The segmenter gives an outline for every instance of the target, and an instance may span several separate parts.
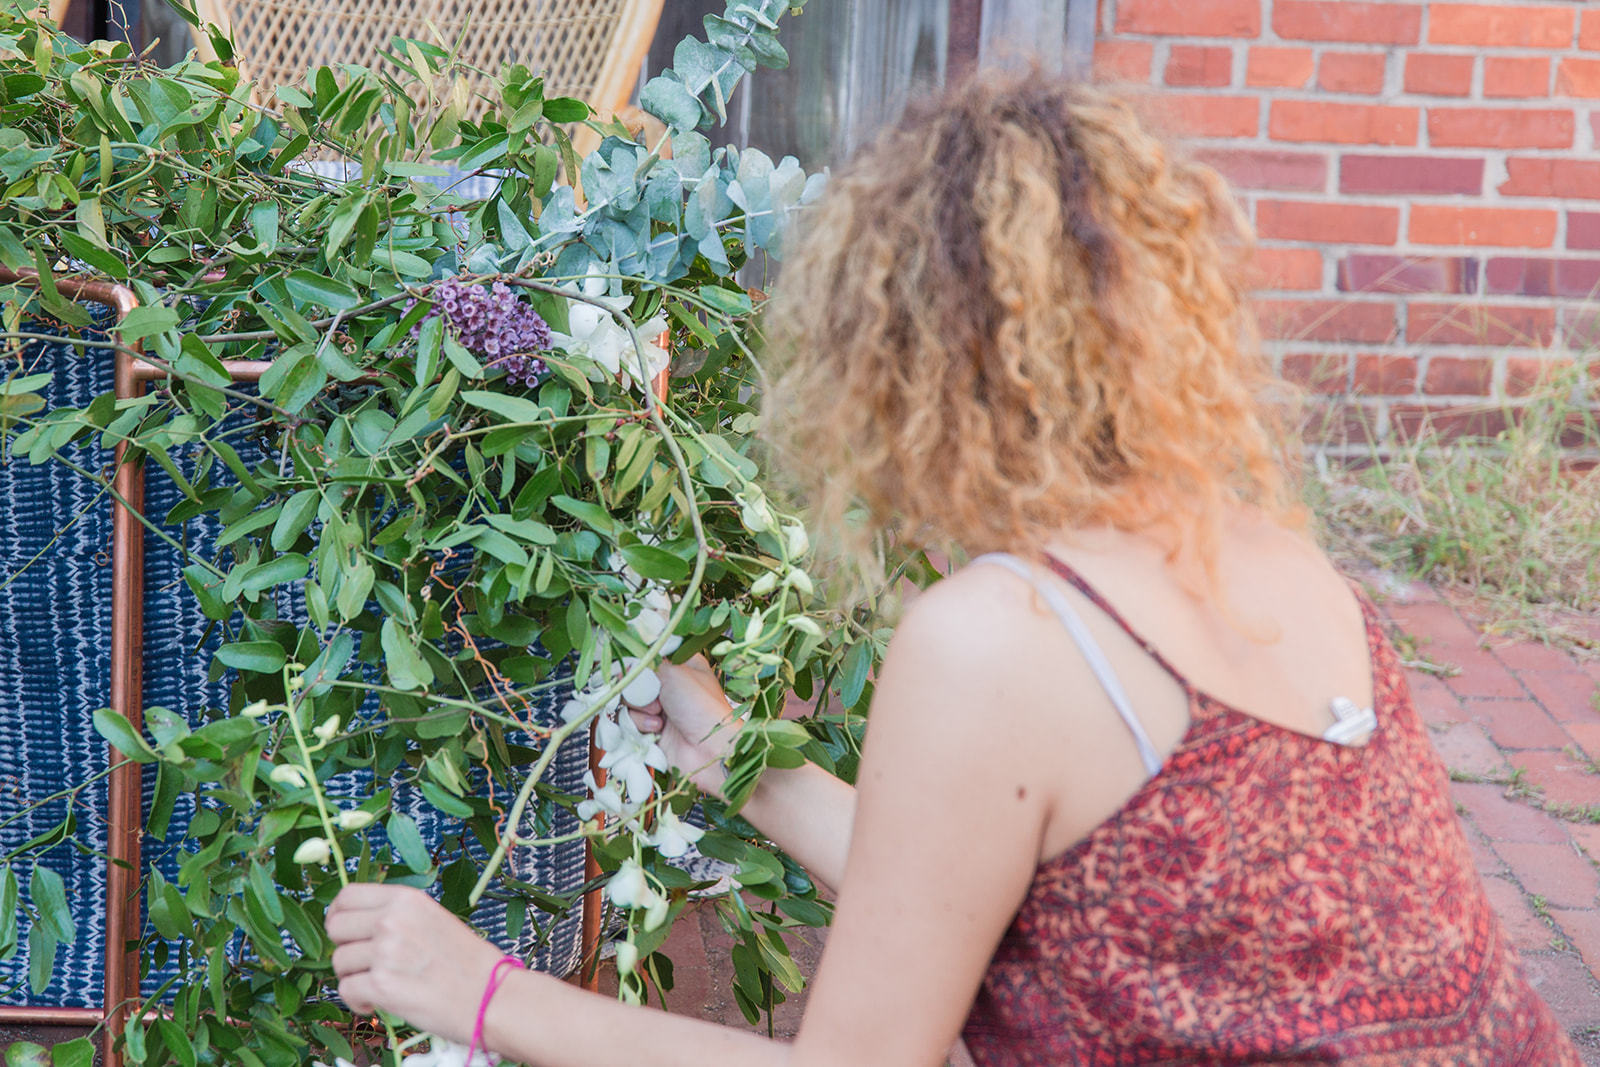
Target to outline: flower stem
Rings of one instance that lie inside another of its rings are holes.
[[[300,754],[309,787],[315,802],[326,840],[331,850],[336,873],[342,887],[347,887],[349,883],[348,874],[345,868],[345,858],[338,841],[337,833],[329,813],[324,795],[311,760],[311,750],[306,741],[298,713],[302,703],[300,696],[294,695],[286,706],[286,711]],[[290,680],[290,670],[287,666],[284,673],[286,689]]]
[[[590,710],[552,733],[543,752],[518,793],[495,848],[468,898],[470,906],[476,906],[504,861],[507,852],[519,836],[517,831],[529,800],[560,747],[578,728],[586,728],[603,706],[658,660],[662,649],[689,610],[700,589],[709,557],[709,546],[698,509],[699,503],[692,472],[649,387],[649,369],[637,327],[627,315],[619,313],[600,300],[527,279],[507,278],[510,283],[599,306],[627,328],[635,351],[645,399],[645,409],[662,439],[677,470],[688,502],[687,512],[697,545],[692,575],[665,629],[636,664],[593,697]]]

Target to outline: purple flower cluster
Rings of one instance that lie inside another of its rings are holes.
[[[551,349],[552,333],[546,321],[509,286],[502,282],[495,282],[487,288],[448,279],[433,287],[433,306],[424,319],[441,315],[454,336],[467,349],[506,369],[508,383],[532,387],[546,368],[544,362],[530,353]],[[410,331],[414,339],[418,335],[420,323]]]

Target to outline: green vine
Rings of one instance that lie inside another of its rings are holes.
[[[641,95],[668,133],[650,146],[571,99],[546,96],[537,73],[508,65],[469,110],[451,92],[460,58],[427,42],[396,42],[381,68],[319,68],[263,109],[229,66],[190,61],[156,70],[118,44],[77,45],[23,8],[0,10],[0,262],[25,279],[0,289],[0,332],[7,360],[0,415],[12,461],[64,464],[125,505],[91,452],[126,446],[123,461],[158,465],[184,499],[144,526],[183,557],[185,582],[219,638],[211,667],[232,695],[197,721],[148,707],[142,732],[108,708],[95,721],[115,747],[156,770],[148,839],[177,853],[176,881],[145,871],[146,961],[176,971],[113,1038],[131,1063],[281,1067],[367,1054],[397,1059],[417,1038],[350,1017],[336,999],[322,911],[348,879],[427,886],[464,918],[487,898],[505,904],[509,934],[533,922],[544,937],[575,901],[507,875],[509,850],[576,837],[550,831],[556,812],[584,807],[583,827],[628,924],[618,955],[628,1000],[671,993],[664,936],[696,885],[644,826],[673,827],[698,802],[709,819],[699,849],[735,865],[739,887],[716,904],[736,938],[734,996],[752,1023],[801,984],[782,933],[828,922],[829,908],[807,875],[736,814],[765,769],[811,760],[850,778],[885,632],[870,628],[873,605],[836,611],[814,590],[802,517],[773,506],[756,446],[760,294],[737,280],[757,252],[778,253],[783,226],[821,186],[792,161],[712,146],[696,128],[719,118],[744,72],[787,63],[775,31],[789,0],[731,2]],[[722,804],[642,760],[591,800],[555,792],[544,778],[563,745],[582,744],[619,695],[649,684],[658,657],[710,656],[742,720]],[[77,834],[71,810],[57,828],[6,858],[0,878],[0,961],[29,948],[33,994],[48,995],[53,948],[75,932],[39,864],[24,903],[15,868]],[[86,353],[136,352],[164,374],[146,397],[51,409],[40,341]],[[86,308],[63,297],[58,277],[87,274],[131,286],[141,303],[101,340]],[[394,798],[414,790],[450,827],[431,846]],[[491,193],[472,198],[430,182],[448,171],[496,179]],[[605,139],[579,161],[563,127],[587,120]],[[652,342],[667,332],[673,382],[662,398],[646,387],[665,358]],[[232,380],[234,361],[271,362],[255,389]],[[356,178],[323,178],[317,159],[359,161]],[[539,710],[575,688],[570,714],[552,723]],[[806,719],[782,717],[791,692],[815,705]],[[186,827],[171,818],[182,795],[196,806]],[[906,559],[897,575],[926,576],[926,560]],[[80,1063],[77,1044],[56,1049],[57,1064]],[[78,803],[82,788],[30,804]],[[480,330],[466,305],[492,309]]]

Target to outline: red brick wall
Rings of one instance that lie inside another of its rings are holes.
[[[1600,337],[1600,4],[1569,0],[1369,3],[1350,0],[1103,0],[1095,66],[1101,77],[1149,87],[1174,128],[1234,183],[1260,236],[1258,305],[1264,334],[1284,374],[1307,384],[1335,415],[1330,428],[1397,441],[1411,435],[1426,411],[1446,430],[1496,431],[1503,400],[1513,404],[1548,367],[1570,364]]]

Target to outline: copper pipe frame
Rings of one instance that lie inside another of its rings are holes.
[[[141,866],[142,785],[141,768],[112,747],[107,749],[109,762],[105,925],[104,1010],[34,1006],[0,1006],[0,1024],[106,1026],[109,1035],[117,1036],[126,1020],[127,1002],[138,994]],[[140,521],[145,487],[142,462],[126,462],[127,442],[117,444],[113,488],[127,506],[113,502],[112,590],[109,706],[127,719],[137,731],[142,727],[142,651],[144,591],[144,529]],[[87,278],[65,277],[54,279],[57,289],[70,299],[102,303],[114,309],[118,323],[140,304],[135,293],[123,285]],[[141,344],[113,351],[114,393],[119,400],[142,396],[146,382],[168,376],[165,369],[138,357]],[[256,361],[223,362],[234,381],[256,381],[270,364]],[[37,274],[0,268],[0,282],[36,284]],[[121,1067],[121,1056],[107,1040],[103,1053],[104,1067]]]
[[[592,992],[599,992],[599,959],[604,901],[604,890],[597,887],[584,894],[582,905],[582,923],[579,966],[579,986]],[[597,787],[604,787],[608,773],[599,765],[602,752],[594,742],[591,732],[589,748],[589,767]],[[592,838],[585,838],[586,848],[584,882],[590,882],[598,878],[602,872],[596,857]]]
[[[39,1007],[7,1007],[0,1016],[4,1021],[37,1025],[96,1025],[103,1021],[112,1033],[125,1016],[124,1002],[138,987],[138,956],[128,951],[129,933],[136,946],[139,921],[141,778],[139,765],[128,761],[114,748],[108,748],[109,773],[105,921],[104,1010]],[[142,668],[143,528],[128,510],[113,503],[112,598],[109,707],[124,715],[137,730],[142,722]],[[136,295],[126,287],[107,282],[68,277],[55,280],[58,290],[70,298],[102,303],[113,308],[119,322],[139,304]],[[117,445],[113,487],[132,507],[142,507],[143,479],[138,465],[125,463],[126,443]],[[117,398],[136,397],[143,388],[133,373],[134,355],[118,349],[112,357]],[[0,281],[36,283],[35,275],[0,269]],[[120,1067],[120,1058],[107,1041],[104,1060],[106,1067]]]
[[[100,1009],[83,1008],[2,1005],[0,1009],[0,1025],[55,1026],[93,1027],[99,1024],[105,1016]]]

